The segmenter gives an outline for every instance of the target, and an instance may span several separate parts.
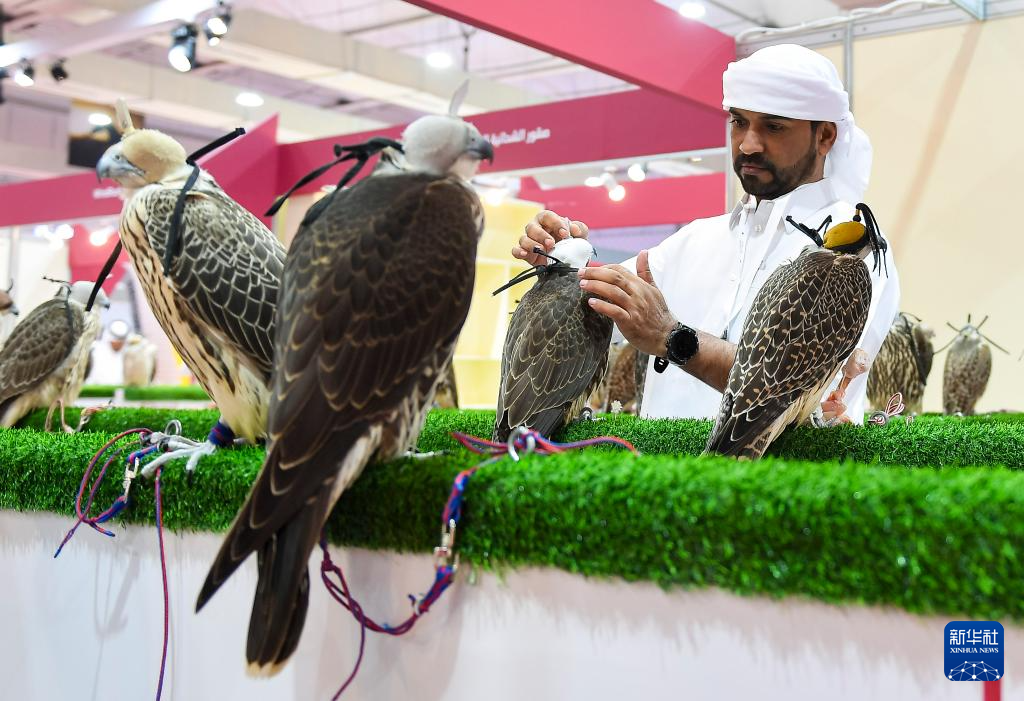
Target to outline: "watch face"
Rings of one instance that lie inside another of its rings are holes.
[[[669,351],[672,361],[678,364],[684,363],[691,359],[696,353],[698,348],[698,341],[696,333],[689,327],[684,326],[672,334],[669,345]]]

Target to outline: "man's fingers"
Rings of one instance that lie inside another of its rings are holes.
[[[589,235],[589,228],[581,221],[574,220],[570,222],[569,231],[572,237],[587,239]]]
[[[637,279],[633,273],[622,267],[617,265],[605,265],[603,266],[590,266],[581,269],[577,272],[577,276],[586,280],[595,280],[619,286],[624,288],[628,288],[630,281]]]
[[[580,280],[581,287],[587,292],[624,308],[631,306],[630,303],[630,295],[628,291],[619,286],[596,280]]]
[[[597,298],[591,298],[589,301],[590,306],[595,311],[607,317],[620,324],[629,320],[630,316],[625,310],[618,306]]]
[[[644,249],[639,252],[636,263],[637,275],[645,282],[651,285],[655,285],[654,279],[650,269],[648,250]]]
[[[570,232],[566,225],[566,219],[549,210],[544,210],[535,217],[534,222],[556,240],[560,240],[570,236]]]

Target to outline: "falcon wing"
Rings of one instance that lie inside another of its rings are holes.
[[[915,324],[910,334],[911,347],[921,383],[926,384],[927,378],[931,371],[934,357],[934,348],[932,340],[922,328],[920,324]]]
[[[526,425],[549,437],[564,425],[566,412],[577,399],[588,396],[607,371],[608,354],[613,322],[589,309],[575,274],[550,273],[528,291],[514,313],[506,336],[502,364],[502,381],[499,393],[494,438],[504,441],[515,427]]]
[[[6,403],[37,385],[64,362],[70,353],[84,325],[83,311],[62,298],[55,298],[45,302],[34,310],[16,327],[0,351],[0,415]]]
[[[337,494],[369,458],[363,454],[374,431],[388,432],[407,402],[426,403],[469,311],[474,277],[476,244],[483,216],[475,194],[455,180],[417,173],[368,178],[337,195],[325,213],[297,235],[289,254],[284,275],[275,344],[277,352],[268,430],[270,436],[265,464],[216,558],[199,599],[200,607],[249,554],[269,540],[291,519],[301,532],[289,534],[291,548],[280,547],[281,552],[295,550],[305,572],[305,562]]]
[[[254,372],[269,380],[273,367],[273,324],[286,251],[273,234],[253,215],[206,180],[203,189],[190,191],[187,197],[182,220],[180,252],[173,259],[169,275],[183,302],[193,314],[222,335],[220,341],[229,344]],[[148,239],[159,258],[163,257],[175,205],[181,189],[167,188],[152,188],[140,194],[131,206],[145,212],[144,223]]]
[[[866,266],[855,256],[838,256],[829,251],[808,249],[792,263],[775,270],[758,294],[745,323],[719,417],[707,446],[708,451],[731,454],[749,445],[772,426],[786,410],[810,392],[817,391],[834,376],[837,368],[855,348],[865,327],[871,296],[871,281]]]

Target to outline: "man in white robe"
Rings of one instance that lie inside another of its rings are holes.
[[[744,322],[757,292],[777,266],[794,259],[811,241],[796,223],[816,230],[829,215],[833,224],[851,220],[868,184],[871,164],[871,144],[849,111],[849,100],[833,64],[821,55],[795,44],[764,48],[745,59],[730,64],[723,77],[724,107],[731,115],[731,156],[746,195],[732,212],[688,224],[660,244],[617,266],[592,267],[580,273],[582,287],[601,299],[591,300],[595,310],[615,320],[618,331],[639,350],[651,354],[640,415],[652,418],[715,418]],[[868,321],[858,347],[874,359],[899,308],[899,283],[890,245],[885,262],[888,273],[872,273],[873,289]],[[589,234],[586,225],[544,210],[529,225],[512,254],[535,265],[544,261],[531,250],[538,245],[550,250],[558,239]],[[684,352],[685,362],[670,364],[662,374],[653,369],[655,356],[679,360],[668,351],[669,335],[681,325],[697,340]],[[849,385],[845,400],[848,417],[861,424],[866,406],[866,373]]]

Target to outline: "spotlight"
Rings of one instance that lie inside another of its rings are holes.
[[[14,80],[17,85],[24,87],[31,87],[34,83],[34,69],[27,59],[22,59],[17,68],[14,75]]]
[[[96,247],[100,247],[105,246],[114,230],[110,227],[104,227],[92,231],[89,235],[89,240],[90,244]]]
[[[182,24],[172,31],[172,45],[168,53],[168,61],[172,67],[180,72],[188,72],[194,67],[196,60],[196,52],[197,30],[194,24]]]
[[[609,189],[608,194],[609,199],[616,202],[621,201],[625,198],[626,192],[624,186],[620,184],[617,184]]]
[[[89,115],[88,118],[89,123],[93,126],[100,127],[108,126],[112,124],[112,118],[107,114],[100,112],[94,112]]]
[[[445,69],[451,67],[453,64],[453,58],[449,53],[442,51],[434,51],[427,55],[425,59],[427,64],[431,67],[437,69]]]
[[[589,187],[601,187],[604,183],[604,176],[590,176],[585,179],[584,184]]]
[[[628,167],[627,175],[633,182],[640,182],[646,179],[646,170],[643,165],[636,163]]]
[[[258,94],[250,92],[242,92],[237,95],[235,100],[238,105],[245,107],[251,107],[253,108],[262,106],[264,103],[264,99]]]
[[[230,8],[222,1],[218,3],[216,11],[211,17],[207,19],[204,25],[204,33],[210,46],[216,46],[227,32],[232,19]]]
[[[706,12],[706,8],[702,2],[683,2],[678,9],[679,14],[688,19],[699,19],[705,16]]]
[[[65,59],[58,59],[51,65],[50,74],[55,82],[61,82],[69,77],[69,75],[64,67]]]

